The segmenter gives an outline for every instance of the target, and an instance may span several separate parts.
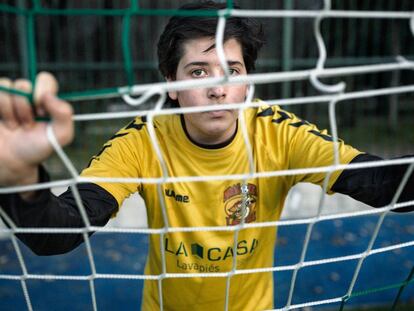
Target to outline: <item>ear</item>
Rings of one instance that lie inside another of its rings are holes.
[[[173,100],[177,100],[178,96],[177,91],[169,91],[168,93],[169,97]],[[174,80],[168,77],[166,77],[166,81],[169,82],[175,81]]]

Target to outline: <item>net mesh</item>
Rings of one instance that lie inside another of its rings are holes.
[[[229,309],[229,296],[230,280],[234,275],[270,272],[291,272],[287,298],[283,307],[275,310],[285,310],[339,303],[341,311],[352,298],[396,288],[400,289],[391,308],[395,308],[405,287],[413,281],[413,268],[404,281],[395,282],[391,279],[387,286],[358,291],[355,287],[363,265],[370,256],[412,247],[414,240],[379,247],[376,242],[385,219],[391,210],[411,205],[414,201],[396,203],[414,167],[414,158],[409,158],[344,165],[339,164],[337,147],[335,150],[335,162],[326,167],[264,172],[255,172],[251,146],[242,112],[246,109],[263,105],[253,101],[255,86],[263,84],[282,83],[307,80],[323,95],[267,100],[268,105],[292,106],[302,104],[326,103],[329,108],[329,123],[334,143],[338,144],[337,105],[348,100],[363,99],[393,95],[408,95],[414,93],[414,85],[406,85],[347,92],[345,82],[326,84],[321,79],[390,72],[414,69],[414,62],[400,56],[391,62],[341,67],[325,67],[327,57],[326,46],[321,31],[321,22],[328,19],[386,19],[407,21],[407,26],[414,35],[414,14],[410,11],[356,11],[331,9],[331,3],[327,0],[320,10],[234,10],[232,1],[227,1],[227,9],[215,12],[207,11],[194,12],[164,9],[150,9],[140,8],[138,1],[132,1],[129,7],[121,9],[52,9],[44,7],[40,1],[33,1],[30,9],[0,3],[0,11],[6,13],[24,17],[26,21],[27,60],[29,77],[34,84],[38,69],[36,53],[35,20],[47,16],[96,16],[119,16],[122,20],[122,44],[123,68],[127,86],[62,93],[60,97],[72,102],[121,98],[134,109],[128,111],[75,114],[75,122],[103,120],[141,116],[147,116],[149,133],[164,174],[159,178],[86,178],[81,176],[69,157],[58,143],[51,128],[47,130],[48,139],[69,173],[69,178],[30,186],[0,188],[0,194],[49,188],[59,186],[67,186],[72,189],[84,223],[84,228],[69,229],[53,228],[18,228],[0,207],[0,214],[9,227],[0,231],[9,234],[22,272],[20,275],[0,273],[0,279],[20,281],[27,308],[33,311],[33,300],[28,289],[27,280],[68,280],[89,282],[91,300],[94,311],[98,309],[95,283],[101,279],[154,280],[158,282],[160,306],[163,310],[162,281],[169,278],[220,277],[227,278],[225,301],[225,310]],[[211,181],[220,180],[243,180],[322,172],[326,174],[322,193],[326,193],[329,177],[336,170],[383,166],[410,164],[390,204],[383,208],[324,215],[322,211],[325,201],[325,195],[321,194],[316,215],[305,218],[255,223],[243,223],[229,227],[170,227],[165,207],[162,185],[166,183]],[[245,102],[228,104],[228,109],[238,109],[246,149],[249,155],[249,173],[238,175],[200,176],[177,177],[168,175],[152,121],[154,117],[161,115],[219,110],[220,104],[206,107],[163,108],[167,92],[201,87],[210,87],[220,84],[250,84],[250,92]],[[182,81],[167,83],[153,83],[135,84],[134,71],[130,40],[131,18],[135,16],[162,16],[174,15],[217,16],[216,50],[225,74],[223,78],[212,78],[195,81]],[[318,50],[318,59],[315,66],[311,69],[251,74],[247,76],[230,77],[223,49],[223,35],[227,18],[232,16],[245,16],[261,18],[282,18],[289,19],[312,18],[314,27],[313,32]],[[158,185],[158,192],[165,226],[161,229],[141,228],[112,228],[91,226],[76,185],[82,182],[105,182],[116,183],[154,183]],[[194,231],[232,231],[234,235],[232,271],[219,273],[168,273],[165,264],[165,235],[174,232],[189,232]],[[96,269],[94,253],[89,236],[90,232],[149,234],[159,235],[162,263],[162,273],[158,275],[101,273]],[[14,235],[19,233],[82,233],[84,240],[90,273],[83,275],[48,275],[31,273],[28,269],[19,244]],[[238,233],[245,228],[284,227],[306,225],[305,236],[298,261],[293,264],[253,269],[237,269],[237,249]],[[360,217],[368,215],[379,215],[365,249],[355,254],[314,260],[308,260],[308,252],[315,226],[321,222]],[[325,299],[298,303],[294,302],[294,293],[298,286],[298,274],[303,268],[348,261],[356,262],[351,278],[342,294]],[[32,98],[32,95],[1,87],[1,90]],[[146,108],[145,104],[150,101],[154,102],[151,108]]]

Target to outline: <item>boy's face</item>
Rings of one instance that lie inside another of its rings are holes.
[[[217,104],[223,104],[223,110],[188,114],[184,114],[184,118],[187,130],[192,139],[201,144],[218,144],[224,142],[234,134],[236,128],[238,112],[237,110],[227,110],[225,106],[229,103],[239,103],[244,101],[247,94],[247,85],[224,86],[220,85],[214,87],[193,89],[181,91],[176,91],[168,92],[171,98],[178,101],[180,107],[199,106],[203,106]],[[214,38],[206,37],[202,38],[189,40],[183,44],[183,55],[177,67],[176,80],[200,79],[211,77],[220,77],[224,75],[223,71],[220,64],[216,49],[214,46],[215,42]],[[246,74],[246,70],[240,43],[234,39],[229,39],[224,44],[224,51],[229,67],[230,74],[234,76]]]

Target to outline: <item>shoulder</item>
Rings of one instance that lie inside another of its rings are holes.
[[[122,128],[115,134],[113,138],[119,136],[127,138],[129,134],[129,138],[136,137],[134,138],[140,137],[141,140],[148,136],[148,120],[147,116],[139,116],[129,122],[126,126]],[[153,125],[156,132],[168,132],[173,125],[173,121],[174,115],[159,115],[153,119]]]
[[[128,155],[135,157],[139,154],[142,156],[144,154],[152,151],[152,141],[151,136],[148,131],[148,118],[145,116],[139,116],[129,122],[111,137],[106,142],[98,153],[92,158],[98,160],[105,157],[125,157]],[[169,127],[171,116],[162,116],[155,118],[152,122],[156,131],[166,132],[168,127]]]
[[[313,124],[297,116],[293,113],[285,110],[277,105],[269,105],[265,102],[260,100],[255,100],[256,103],[264,104],[256,108],[254,112],[250,112],[250,119],[253,119],[255,123],[262,124],[266,130],[275,131],[282,135],[284,133],[289,136],[298,134],[303,135],[311,134],[322,137],[326,140],[331,140],[326,134],[325,136],[326,130],[321,131]]]
[[[281,135],[297,128],[299,124],[299,122],[303,121],[298,118],[292,113],[282,109],[277,105],[270,105],[263,101],[259,99],[255,99],[253,102],[260,105],[256,108],[246,109],[246,120],[252,128],[254,128],[256,133],[276,135],[276,134]]]
[[[259,106],[257,108],[247,109],[247,116],[249,119],[253,119],[257,122],[265,122],[271,124],[282,124],[286,120],[292,120],[296,118],[294,114],[289,112],[282,109],[277,105],[270,105],[260,99],[256,99],[252,102]]]

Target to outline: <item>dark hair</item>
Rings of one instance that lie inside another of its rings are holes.
[[[217,17],[185,16],[172,16],[169,21],[160,37],[157,48],[158,52],[159,70],[164,77],[175,79],[177,67],[180,60],[183,55],[183,45],[187,40],[205,37],[215,37],[218,19]],[[256,20],[250,18],[238,17],[229,17],[226,21],[224,36],[224,41],[234,38],[241,44],[244,62],[248,73],[255,69],[255,62],[257,58],[258,52],[264,43],[264,34],[262,25]],[[183,10],[218,10],[227,8],[226,3],[218,3],[214,1],[201,1],[185,4],[179,8]],[[239,8],[237,5],[233,7]]]

